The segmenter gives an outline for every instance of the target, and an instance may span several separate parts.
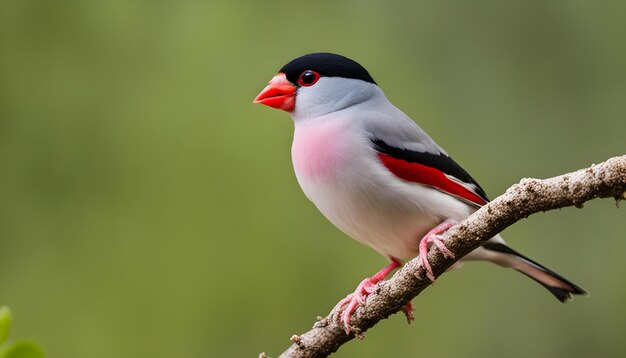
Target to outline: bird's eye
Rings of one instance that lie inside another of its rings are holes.
[[[310,86],[314,84],[319,80],[320,76],[317,72],[310,70],[308,70],[303,72],[300,76],[298,80],[298,84],[302,86]]]

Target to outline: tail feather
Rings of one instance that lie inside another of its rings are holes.
[[[564,303],[572,299],[572,295],[586,295],[586,291],[560,275],[531,259],[523,255],[512,249],[503,243],[489,241],[481,246],[485,249],[499,253],[506,254],[507,258],[502,258],[491,260],[496,263],[505,266],[511,267],[536,281],[543,286],[559,300]]]

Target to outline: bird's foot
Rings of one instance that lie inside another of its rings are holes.
[[[427,272],[427,277],[433,282],[436,280],[432,269],[428,261],[428,249],[430,243],[435,244],[444,256],[446,258],[454,258],[454,254],[447,248],[439,236],[440,235],[445,232],[456,223],[451,220],[446,220],[428,232],[421,240],[419,246],[419,254],[422,264]]]
[[[346,334],[349,334],[351,330],[350,325],[351,318],[353,314],[360,305],[365,305],[367,297],[374,291],[378,283],[386,278],[393,270],[402,265],[397,259],[392,259],[389,265],[388,265],[382,269],[373,276],[365,279],[358,285],[355,291],[342,300],[333,308],[333,312],[339,313],[340,309],[345,306],[345,308],[341,314],[340,319],[343,324]],[[408,310],[407,317],[412,317],[412,306],[408,307]]]

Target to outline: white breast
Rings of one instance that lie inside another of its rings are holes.
[[[396,177],[383,166],[371,145],[370,139],[358,121],[335,115],[310,120],[296,122],[292,151],[292,159],[298,181],[307,197],[312,201],[327,219],[352,238],[373,248],[385,256],[400,259],[408,259],[417,255],[419,240],[430,229],[447,218],[461,220],[473,212],[472,208],[456,199],[431,188],[407,182]]]

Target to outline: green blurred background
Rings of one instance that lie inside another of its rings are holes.
[[[250,103],[282,64],[309,51],[333,51],[352,57],[367,67],[391,100],[417,121],[495,197],[523,177],[550,177],[626,153],[626,2],[540,1],[457,1],[398,3],[371,1],[66,1],[3,0],[0,4],[0,304],[10,305],[16,317],[14,335],[39,341],[51,357],[253,357],[263,350],[275,356],[290,344],[289,336],[309,330],[316,315],[323,315],[360,282],[385,264],[383,257],[347,238],[324,219],[299,190],[290,163],[291,122],[287,114]],[[503,233],[512,246],[565,275],[592,293],[562,306],[538,285],[519,274],[474,262],[450,274],[415,300],[417,320],[411,327],[397,314],[369,331],[365,341],[346,344],[336,357],[428,356],[455,357],[613,357],[626,355],[626,208],[616,210],[613,200],[596,200],[581,210],[571,208],[534,216]]]

